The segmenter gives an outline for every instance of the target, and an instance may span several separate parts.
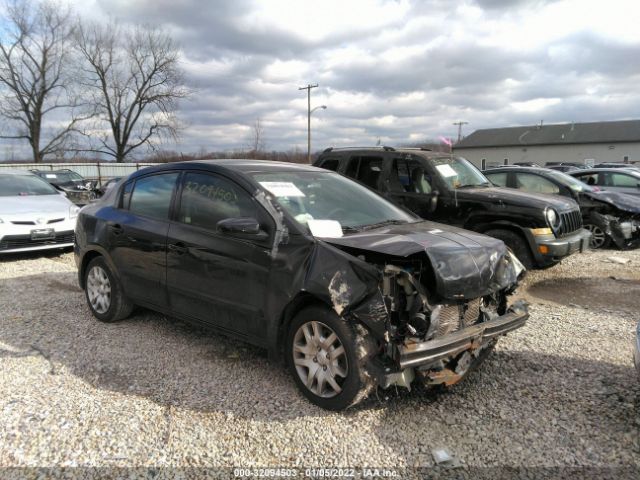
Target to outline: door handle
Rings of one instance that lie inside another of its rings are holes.
[[[168,245],[168,249],[172,252],[177,253],[175,254],[181,255],[187,252],[188,248],[185,244],[181,242],[176,242],[178,243],[170,244]]]
[[[113,233],[115,235],[121,235],[124,231],[124,230],[121,225],[117,224],[109,223],[108,225],[110,229]]]

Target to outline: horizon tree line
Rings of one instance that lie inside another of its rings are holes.
[[[175,114],[179,100],[186,98],[191,94],[184,84],[184,74],[180,66],[180,50],[169,34],[158,28],[147,25],[123,25],[113,21],[105,25],[77,18],[69,7],[51,0],[9,0],[0,31],[0,117],[6,121],[0,128],[0,139],[22,140],[28,143],[35,163],[41,163],[46,156],[60,158],[69,153],[89,153],[109,156],[120,163],[141,147],[153,149],[165,139],[176,139],[182,127]]]

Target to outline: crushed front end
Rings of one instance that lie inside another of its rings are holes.
[[[519,261],[507,250],[491,257],[484,275],[484,291],[476,297],[479,288],[464,289],[465,277],[460,277],[450,283],[444,292],[437,287],[440,274],[436,269],[444,264],[429,260],[422,254],[409,259],[378,265],[383,275],[377,294],[352,311],[353,316],[366,325],[375,325],[380,339],[380,351],[369,363],[369,372],[383,389],[395,384],[409,388],[414,379],[428,385],[451,385],[460,381],[471,368],[480,363],[493,348],[499,337],[524,325],[529,316],[526,302],[518,301],[510,305],[508,301],[524,271]],[[384,318],[384,332],[381,327]]]

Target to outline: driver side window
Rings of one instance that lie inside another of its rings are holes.
[[[252,199],[241,187],[225,178],[213,174],[189,172],[184,175],[183,183],[178,214],[178,221],[187,224],[215,231],[217,223],[221,220],[229,218],[249,217],[256,218],[258,213],[256,206]]]

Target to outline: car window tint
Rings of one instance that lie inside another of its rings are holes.
[[[432,189],[432,180],[430,176],[424,169],[420,162],[414,159],[408,158],[397,158],[393,160],[392,171],[390,177],[389,186],[391,191],[400,192],[425,193],[431,193]]]
[[[170,173],[153,175],[136,180],[131,196],[129,206],[129,210],[133,213],[159,219],[168,219],[172,196],[176,181],[180,173]]]
[[[370,157],[360,157],[358,171],[356,177],[360,182],[374,189],[377,188],[383,164],[383,158],[372,156]]]
[[[360,157],[353,157],[348,160],[347,167],[345,171],[345,175],[351,178],[355,178],[357,174],[358,170],[359,163]]]
[[[236,184],[218,175],[199,173],[187,173],[184,177],[178,217],[180,222],[212,230],[216,229],[217,223],[221,220],[229,218],[251,217],[257,218],[257,209],[249,194]]]
[[[332,158],[324,160],[320,166],[325,169],[335,171],[337,171],[339,164],[339,160],[334,158]]]
[[[517,188],[529,192],[534,193],[555,194],[559,194],[559,187],[552,182],[538,175],[523,173],[518,173],[516,176],[516,182]]]
[[[622,187],[631,187],[635,188],[640,183],[640,179],[634,177],[629,175],[618,173],[610,173],[606,175],[608,176],[607,186]]]
[[[132,190],[133,189],[134,181],[128,181],[124,186],[122,190],[122,195],[121,197],[119,206],[124,209],[128,209]]]
[[[500,173],[485,173],[485,176],[495,185],[502,187],[506,187],[507,185],[507,179],[508,173],[504,172]]]

